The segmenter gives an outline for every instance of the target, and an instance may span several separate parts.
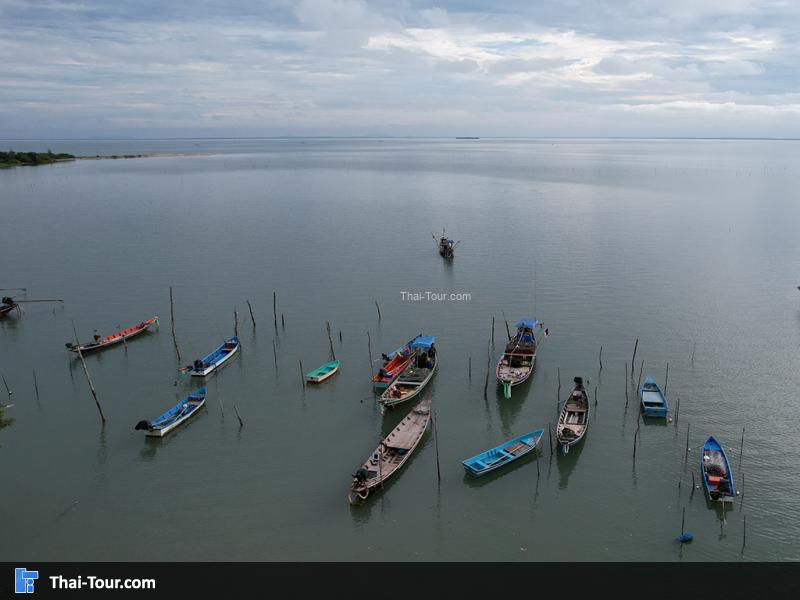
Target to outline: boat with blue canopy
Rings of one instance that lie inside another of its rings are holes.
[[[146,436],[157,437],[162,437],[196,414],[205,403],[206,397],[206,387],[201,387],[195,392],[191,394],[171,408],[151,421],[143,420],[135,425],[135,430],[145,430]]]
[[[642,386],[640,392],[642,413],[645,417],[662,418],[666,418],[668,414],[668,403],[665,395],[654,379],[647,377]]]
[[[186,367],[183,369],[188,371],[192,376],[201,377],[205,377],[217,369],[222,366],[237,354],[240,348],[239,338],[234,336],[221,344],[211,353],[202,359],[195,360],[192,366]]]
[[[372,379],[373,387],[377,390],[385,390],[410,363],[417,350],[410,347],[413,339],[388,354],[382,355],[384,365]]]
[[[323,365],[312,371],[306,375],[306,381],[313,383],[319,383],[326,380],[338,371],[340,364],[340,360],[334,360]]]
[[[539,429],[507,441],[500,445],[463,461],[462,463],[467,472],[474,476],[478,477],[501,467],[522,457],[535,449],[545,430]]]
[[[708,496],[711,501],[730,503],[734,502],[736,494],[732,470],[723,447],[712,435],[704,444],[700,464],[704,487]]]
[[[507,345],[503,354],[500,358],[496,367],[496,378],[503,388],[505,399],[511,399],[511,388],[525,382],[533,372],[535,364],[537,345],[535,330],[539,322],[531,318],[524,318],[516,323],[517,332]]]
[[[427,385],[435,372],[438,361],[437,351],[435,347],[435,338],[431,336],[424,336],[420,335],[410,342],[409,348],[415,352],[413,360],[409,364],[382,394],[377,401],[383,408],[388,408],[415,398]]]

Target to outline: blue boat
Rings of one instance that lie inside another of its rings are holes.
[[[221,344],[211,353],[202,359],[195,360],[192,366],[187,368],[192,376],[205,377],[216,369],[220,367],[237,353],[240,347],[239,337],[234,336]]]
[[[196,414],[205,403],[206,397],[206,387],[201,387],[195,393],[191,394],[171,408],[151,421],[143,420],[135,425],[135,430],[145,430],[147,436],[162,437]]]
[[[642,414],[647,417],[666,418],[668,413],[668,404],[665,395],[654,379],[647,377],[644,382],[640,391]]]
[[[516,325],[517,331],[514,337],[508,342],[504,352],[500,358],[496,367],[496,378],[503,387],[505,399],[511,399],[511,388],[525,382],[533,373],[536,357],[537,344],[535,332],[538,322],[530,318],[523,318]]]
[[[732,471],[726,454],[722,446],[711,435],[705,443],[700,461],[701,472],[706,493],[711,501],[733,503],[736,495]]]
[[[497,469],[521,457],[535,449],[545,430],[539,429],[512,439],[496,447],[461,462],[468,473],[477,477]]]

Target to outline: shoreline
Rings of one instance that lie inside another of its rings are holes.
[[[125,154],[111,155],[75,156],[66,158],[56,158],[47,162],[37,163],[0,163],[0,169],[30,166],[44,166],[63,162],[105,160],[115,160],[145,158],[170,157],[193,156],[210,156],[216,154],[212,152],[165,152],[163,153]]]

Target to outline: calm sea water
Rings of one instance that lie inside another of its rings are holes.
[[[1,142],[6,147],[81,153],[202,152],[208,155],[76,162],[0,171],[0,287],[28,287],[28,298],[64,298],[64,305],[27,304],[23,314],[0,320],[0,369],[14,393],[7,414],[17,421],[0,433],[0,464],[5,474],[0,560],[800,560],[800,494],[797,391],[800,386],[800,202],[800,143],[787,141],[491,140],[183,140],[179,141]],[[373,359],[421,331],[438,337],[440,369],[429,387],[437,415],[438,445],[429,430],[414,456],[384,489],[361,507],[350,508],[345,497],[352,472],[409,409],[382,416],[371,395],[368,332]],[[461,459],[556,420],[560,370],[562,400],[576,375],[586,378],[594,408],[586,441],[566,456],[551,456],[546,435],[539,455],[478,481],[464,476]],[[178,365],[170,333],[169,286],[174,287],[177,336],[185,365],[233,333],[236,308],[243,347],[241,357],[208,380],[208,409],[162,441],[145,439],[135,422],[155,416],[192,390],[197,381],[174,382]],[[505,338],[504,313],[510,322],[527,315],[541,319],[552,334],[541,342],[536,375],[506,401],[492,378],[483,397],[492,318],[496,318],[492,368]],[[692,486],[703,441],[712,433],[728,448],[742,495],[725,515]],[[102,427],[79,363],[64,350],[74,324],[83,340],[158,314],[161,328],[86,360],[108,420]],[[636,368],[666,383],[673,414],[680,398],[678,423],[637,425],[637,404],[629,369],[637,337]],[[302,389],[299,360],[306,372],[330,359],[326,323],[330,321],[341,372],[322,386]],[[462,243],[452,264],[441,260],[430,237],[443,228]],[[469,293],[462,301],[402,301],[402,292]],[[683,508],[693,544],[677,546]],[[278,328],[273,328],[272,293],[277,292]]]

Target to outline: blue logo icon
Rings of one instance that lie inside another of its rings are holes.
[[[30,594],[34,593],[34,582],[39,576],[38,571],[30,571],[25,568],[15,568],[15,593],[26,593]]]

